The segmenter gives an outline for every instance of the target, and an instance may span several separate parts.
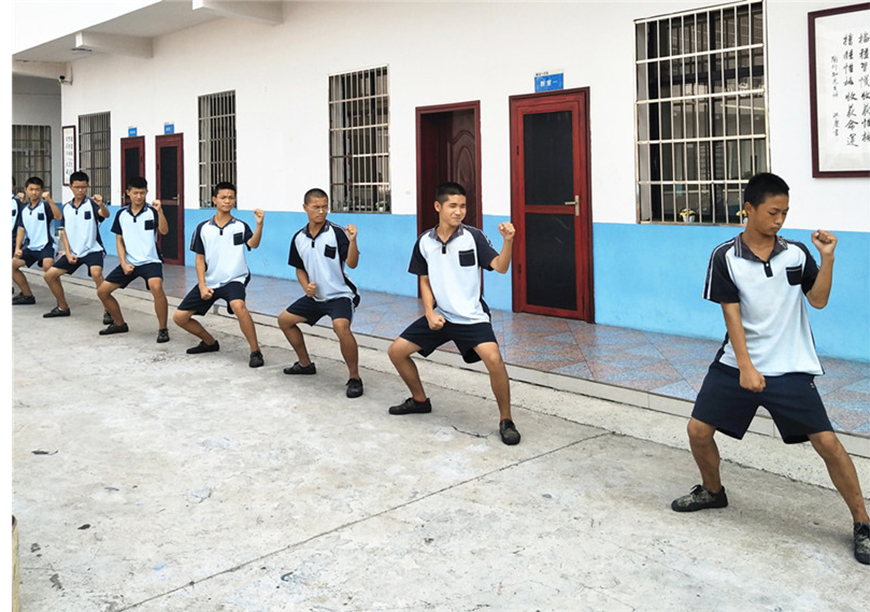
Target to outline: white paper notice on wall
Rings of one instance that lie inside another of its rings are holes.
[[[818,149],[818,171],[865,171],[870,169],[870,10],[859,10],[852,12],[830,15],[815,20],[815,75]]]

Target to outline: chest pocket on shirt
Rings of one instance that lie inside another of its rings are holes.
[[[324,253],[325,257],[326,257],[330,259],[335,259],[337,250],[335,246],[327,245],[325,245]]]
[[[243,232],[238,232],[233,235],[233,244],[237,246],[243,244],[244,242],[244,236]]]
[[[146,231],[153,231],[155,228],[155,223],[153,219],[148,219],[150,220],[146,220],[144,226]]]
[[[459,260],[460,266],[467,267],[475,265],[475,253],[473,249],[469,250],[459,251]]]
[[[798,265],[798,266],[787,267],[786,272],[788,283],[793,286],[801,284],[802,276],[802,266]]]
[[[84,218],[85,220],[89,220],[93,217],[92,216],[90,211],[85,211],[84,214]]]
[[[44,221],[45,219],[45,214],[43,213],[38,213],[37,218],[40,221]]]

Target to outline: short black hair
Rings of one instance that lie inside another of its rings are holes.
[[[750,178],[744,190],[744,202],[751,204],[753,207],[757,207],[761,204],[769,197],[781,195],[789,196],[789,187],[785,181],[780,177],[774,174],[765,172],[766,173],[759,173]]]
[[[212,197],[216,197],[219,191],[227,189],[232,191],[236,194],[236,189],[235,185],[231,182],[227,181],[221,181],[214,186],[212,190]]]
[[[25,188],[32,184],[38,185],[40,188],[44,188],[44,183],[42,179],[36,176],[32,176],[27,179],[25,184]]]
[[[147,189],[148,185],[147,180],[143,177],[139,176],[135,176],[128,179],[126,189]]]
[[[308,204],[313,199],[318,198],[326,198],[328,201],[328,195],[324,190],[317,188],[312,188],[305,193],[304,198],[304,204]]]
[[[436,190],[435,197],[436,201],[442,204],[451,196],[457,195],[466,196],[466,191],[464,187],[458,183],[454,182],[445,182],[438,186]]]
[[[71,174],[69,180],[70,185],[76,181],[83,181],[89,183],[89,178],[88,174],[82,171],[76,171]]]

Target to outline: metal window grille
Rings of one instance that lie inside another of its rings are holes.
[[[387,66],[329,76],[331,210],[343,212],[389,213],[391,209],[391,196],[389,162],[389,115],[388,70]]]
[[[201,207],[213,207],[211,199],[211,190],[218,182],[229,181],[236,185],[237,168],[235,90],[199,96],[199,190]]]
[[[708,224],[740,223],[744,187],[750,176],[769,169],[769,154],[765,73],[765,13],[762,1],[735,3],[700,11],[682,13],[636,21],[637,70],[637,156],[638,217],[640,222],[696,222]]]
[[[107,203],[110,203],[111,185],[111,143],[110,112],[97,113],[79,116],[78,121],[79,145],[79,160],[78,169],[87,173],[89,177],[89,194],[101,194]]]
[[[12,159],[13,173],[18,191],[23,191],[27,179],[33,176],[41,178],[44,182],[46,190],[51,190],[51,126],[12,125]]]

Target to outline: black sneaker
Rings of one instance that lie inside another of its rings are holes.
[[[164,343],[170,341],[169,333],[167,328],[158,329],[158,333],[156,341],[158,343]]]
[[[431,403],[429,398],[422,402],[418,402],[413,399],[413,397],[410,397],[401,404],[389,408],[389,414],[398,415],[402,415],[416,413],[430,413],[432,410]]]
[[[102,321],[104,325],[109,325],[113,323],[114,322],[112,316],[108,311],[104,311]]]
[[[499,425],[499,433],[504,444],[509,445],[517,445],[520,441],[521,437],[515,426],[515,425],[511,419],[503,419]]]
[[[861,564],[870,564],[870,523],[854,523],[854,551],[855,557]]]
[[[299,362],[295,362],[292,366],[283,369],[283,373],[287,375],[312,375],[316,374],[316,368],[314,362],[312,362],[305,366],[300,365]]]
[[[128,325],[125,323],[118,325],[112,323],[107,327],[99,332],[99,335],[108,335],[120,333],[125,333],[129,331]]]
[[[363,395],[363,384],[361,380],[356,378],[350,378],[346,384],[346,396],[349,398],[355,398],[359,397]]]
[[[60,309],[59,307],[55,307],[49,312],[44,314],[43,318],[68,317],[71,313],[69,308],[65,309]]]
[[[12,305],[31,305],[36,303],[35,296],[31,295],[27,296],[23,295],[23,293],[20,293],[12,298]]]
[[[671,505],[673,510],[679,512],[692,512],[704,509],[713,508],[722,508],[727,507],[728,502],[724,487],[718,492],[714,494],[699,484],[694,487],[689,494],[674,500]]]
[[[249,367],[254,368],[260,367],[264,365],[264,359],[262,354],[260,350],[255,351],[251,352],[249,362]]]
[[[206,344],[203,340],[197,345],[186,350],[186,354],[198,354],[211,352],[215,352],[219,351],[219,344],[217,340],[212,344]]]

